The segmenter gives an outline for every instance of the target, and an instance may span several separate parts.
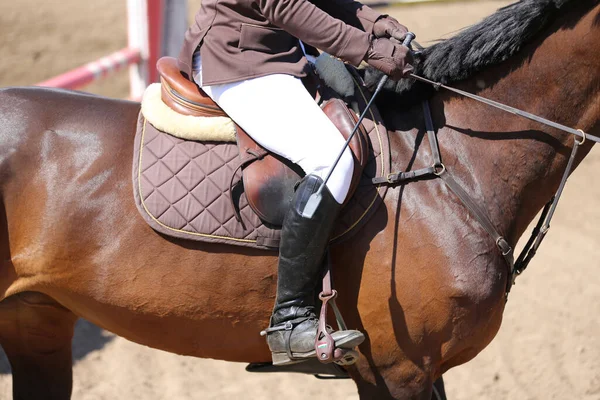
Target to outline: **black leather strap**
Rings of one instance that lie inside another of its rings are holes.
[[[427,168],[405,172],[401,172],[391,173],[384,177],[376,177],[372,179],[372,184],[396,184],[415,179],[425,176],[430,176],[434,174],[436,170],[434,167],[429,167]]]
[[[557,192],[550,202],[546,204],[539,220],[528,242],[520,254],[515,264],[514,257],[514,251],[504,237],[500,235],[486,213],[456,181],[442,163],[437,139],[428,101],[423,101],[423,112],[429,141],[434,161],[432,167],[414,171],[392,173],[385,177],[377,177],[373,179],[373,184],[397,184],[412,179],[433,174],[441,178],[446,185],[460,200],[493,239],[504,257],[509,269],[509,273],[506,291],[507,296],[514,283],[515,278],[526,269],[529,263],[536,253],[550,227],[550,223],[569,176],[572,170],[579,147],[587,138],[600,143],[600,138],[585,133],[525,112],[503,104],[487,99],[411,74],[413,78],[433,85],[436,89],[443,88],[503,110],[567,132],[582,138],[581,142],[575,138],[571,155]]]
[[[423,110],[426,127],[436,170],[435,174],[442,179],[446,185],[460,200],[486,231],[493,239],[504,258],[508,266],[509,278],[509,282],[507,285],[507,292],[510,288],[514,266],[514,250],[501,234],[497,230],[489,218],[487,214],[458,183],[442,163],[437,139],[429,105],[426,100],[423,104]]]
[[[425,119],[428,140],[429,142],[433,160],[432,166],[425,168],[412,171],[390,173],[385,177],[376,177],[372,179],[372,184],[388,184],[392,185],[401,183],[406,181],[413,180],[426,176],[430,176],[435,175],[437,171],[441,170],[443,166],[439,149],[437,138],[435,131],[428,101],[423,101],[422,103],[424,119]]]
[[[440,153],[439,146],[428,101],[424,101],[422,105],[425,123],[433,160],[431,167],[413,171],[392,173],[385,177],[377,177],[373,179],[373,184],[397,184],[412,179],[416,179],[421,177],[434,175],[440,178],[446,185],[459,199],[468,210],[477,220],[486,231],[493,239],[504,258],[508,267],[509,277],[507,285],[507,294],[512,284],[513,280],[514,260],[514,253],[513,249],[503,236],[499,233],[485,211],[480,207],[452,176],[447,170],[442,161]]]
[[[441,157],[438,143],[434,125],[431,114],[430,106],[428,101],[423,101],[422,104],[423,111],[427,132],[428,139],[433,158],[434,159],[433,166],[436,167],[441,167],[442,165]]]
[[[458,184],[447,170],[445,170],[438,175],[452,192],[456,195],[486,231],[494,240],[509,266],[509,270],[512,274],[514,263],[514,252],[512,248],[504,238],[496,229],[484,210],[480,207],[462,187]]]

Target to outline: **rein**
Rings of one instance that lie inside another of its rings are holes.
[[[428,101],[423,101],[423,109],[428,138],[434,161],[430,167],[412,171],[391,173],[384,177],[377,177],[372,180],[374,184],[388,184],[393,185],[431,175],[441,178],[446,185],[460,200],[486,231],[495,241],[497,247],[506,261],[508,268],[508,275],[506,291],[507,297],[517,278],[527,267],[536,254],[538,249],[550,228],[550,223],[554,214],[568,178],[572,170],[579,147],[588,139],[600,143],[600,138],[586,133],[579,129],[574,129],[501,103],[432,81],[411,73],[411,77],[419,81],[430,84],[437,90],[442,88],[513,114],[526,118],[580,137],[581,140],[574,139],[574,144],[568,163],[557,192],[545,206],[529,240],[522,250],[515,263],[513,249],[506,240],[496,229],[486,213],[460,185],[453,177],[442,162],[437,138]]]
[[[445,85],[439,82],[432,81],[423,77],[411,73],[410,77],[416,80],[432,85],[437,90],[442,88],[469,98],[512,114],[520,116],[534,121],[563,131],[584,138],[580,145],[587,139],[600,143],[600,138],[592,135],[587,134],[580,129],[574,129],[566,126],[515,108],[468,92]]]

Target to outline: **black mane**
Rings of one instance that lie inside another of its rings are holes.
[[[488,67],[501,63],[515,54],[543,30],[570,6],[584,3],[597,4],[598,0],[523,0],[502,8],[479,23],[464,29],[458,35],[438,43],[424,50],[415,60],[415,69],[417,74],[445,84],[463,80]],[[430,96],[432,89],[421,84],[415,84],[415,80],[405,79],[385,87],[395,93],[394,100],[403,104],[408,104]],[[370,86],[375,84],[381,77],[381,73],[369,67],[365,73],[366,82]]]

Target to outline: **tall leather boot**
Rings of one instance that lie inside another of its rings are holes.
[[[318,319],[315,314],[315,289],[322,276],[323,259],[335,220],[341,207],[326,187],[322,192],[322,199],[320,204],[312,218],[302,217],[302,211],[310,196],[315,193],[323,181],[320,177],[309,175],[302,180],[297,188],[289,210],[284,219],[281,235],[279,254],[277,295],[269,329],[265,330],[274,365],[282,365],[300,362],[307,358],[316,357],[315,341],[318,324]],[[361,332],[353,330],[332,332],[336,347],[351,349],[363,342],[364,336]]]

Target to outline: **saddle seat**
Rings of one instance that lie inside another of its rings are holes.
[[[277,226],[281,225],[294,191],[294,186],[303,174],[300,168],[288,160],[271,153],[258,144],[236,124],[236,138],[241,159],[243,187],[250,207],[264,222]],[[162,57],[157,64],[161,85],[161,98],[164,104],[174,111],[185,116],[202,117],[223,117],[227,115],[200,87],[190,80],[180,71],[177,60],[171,57]],[[351,134],[353,128],[358,120],[358,116],[339,98],[331,97],[322,103],[322,109],[338,129],[345,139]],[[358,186],[362,172],[368,160],[368,135],[363,125],[350,143],[355,162],[351,187],[347,199],[349,199]]]

